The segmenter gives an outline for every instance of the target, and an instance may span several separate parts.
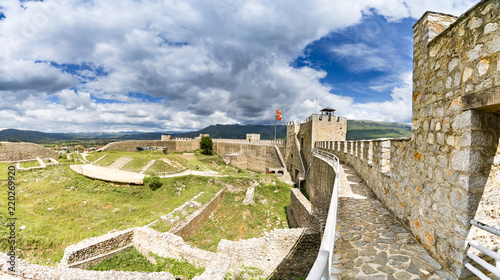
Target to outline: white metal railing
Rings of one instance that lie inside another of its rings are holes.
[[[275,145],[275,147],[276,151],[281,163],[282,167],[286,169],[286,165],[284,161],[280,151],[277,145]]]
[[[334,154],[314,148],[313,151],[313,155],[321,159],[330,164],[336,173],[332,193],[327,219],[318,255],[306,279],[307,280],[325,280],[330,279],[334,249],[337,215],[338,199],[339,177],[339,160]]]
[[[338,173],[339,165],[339,161],[338,157],[334,154],[329,152],[324,151],[315,147],[314,149],[313,147],[313,155],[316,156],[320,156],[327,159],[324,161],[329,161],[333,166],[334,169],[336,173]]]
[[[488,263],[482,259],[478,256],[468,251],[471,246],[475,248],[490,257],[494,259],[498,262],[500,262],[500,254],[496,252],[490,250],[481,245],[474,241],[470,241],[468,244],[466,251],[467,251],[467,256],[485,269],[492,273],[498,277],[500,277],[500,269]],[[470,224],[488,232],[496,235],[500,237],[500,230],[489,226],[472,219],[470,222]],[[483,280],[489,280],[491,279],[478,269],[470,263],[466,263],[465,267],[478,277]]]

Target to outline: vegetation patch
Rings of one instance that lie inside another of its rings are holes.
[[[139,172],[140,171],[153,159],[149,158],[134,158],[133,160],[128,163],[124,166],[123,165],[123,169],[127,169]]]
[[[90,269],[90,270],[103,271],[113,270],[118,271],[129,271],[152,272],[160,272],[164,271],[172,273],[176,279],[191,279],[196,276],[200,275],[204,272],[205,268],[198,268],[194,265],[186,261],[181,261],[171,258],[163,258],[152,254],[155,263],[151,262],[133,247],[132,249],[105,260]]]
[[[33,160],[35,161],[29,161],[23,162],[20,164],[22,168],[39,167],[40,167],[40,164],[38,160]]]
[[[164,160],[158,159],[160,160],[156,160],[156,162],[146,171],[149,172],[172,172],[177,170],[177,169],[163,161]]]
[[[150,175],[152,176],[145,177],[144,180],[144,184],[145,186],[150,188],[153,191],[155,191],[159,189],[163,184],[158,176],[154,175]]]
[[[104,166],[107,166],[111,164],[121,157],[120,155],[116,154],[107,154],[109,155],[96,163],[98,165]],[[88,156],[87,159],[88,160],[91,162],[92,162],[98,159],[100,157],[95,158],[95,160],[93,156]],[[97,155],[101,155],[96,153],[95,153]],[[104,155],[103,153],[101,156]]]
[[[245,267],[237,274],[229,273],[224,276],[224,280],[242,280],[251,279],[262,280],[267,279],[260,276],[263,274],[263,270],[257,268],[249,267]]]
[[[174,227],[175,223],[168,222],[162,219],[157,220],[154,224],[149,226],[151,228],[160,232],[167,232],[171,230]]]
[[[290,203],[290,186],[280,182],[275,184],[262,184],[256,187],[254,196],[255,204],[243,205],[242,203],[245,197],[245,191],[237,193],[226,192],[220,205],[213,213],[205,225],[193,236],[186,241],[192,245],[202,249],[215,252],[218,244],[221,239],[226,239],[235,241],[262,236],[267,231],[288,227],[285,208]]]
[[[8,167],[12,165],[15,166],[15,163],[0,163],[0,180],[7,180],[8,176]]]

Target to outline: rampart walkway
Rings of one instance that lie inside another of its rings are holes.
[[[332,279],[379,279],[383,280],[396,279],[454,279],[450,274],[442,270],[440,265],[428,255],[424,248],[415,238],[382,204],[368,187],[362,181],[354,169],[342,163],[340,168],[340,181],[337,226],[337,230],[340,234],[335,243],[335,247],[332,274]]]

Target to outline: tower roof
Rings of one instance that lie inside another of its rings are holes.
[[[329,107],[325,107],[325,108],[319,111],[324,112],[332,112],[336,110],[334,109]]]

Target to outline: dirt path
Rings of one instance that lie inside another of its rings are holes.
[[[147,170],[148,169],[156,162],[156,160],[152,160],[144,167],[143,168],[140,172],[142,174],[144,174]]]
[[[109,168],[113,168],[117,169],[121,168],[133,160],[134,158],[121,157],[108,166]]]

